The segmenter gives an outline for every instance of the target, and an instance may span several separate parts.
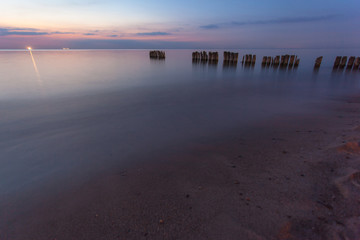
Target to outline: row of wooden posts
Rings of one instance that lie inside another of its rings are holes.
[[[211,52],[207,53],[206,51],[199,52],[197,51],[192,53],[192,57],[193,61],[202,61],[207,62],[205,61],[213,62],[217,62],[219,58],[218,52]]]
[[[262,60],[262,66],[271,66],[269,65],[276,67],[280,65],[282,67],[298,67],[300,60],[296,55],[283,55],[281,56],[279,55],[274,57],[268,56],[264,56]]]
[[[333,67],[333,69],[338,69],[338,68],[342,69],[346,67],[348,69],[352,69],[356,70],[359,68],[360,62],[360,57],[357,57],[353,56],[349,57],[349,61],[347,56],[337,56],[335,59]],[[315,61],[315,63],[314,68],[318,68],[320,67],[322,62],[323,56],[319,56]]]
[[[274,57],[268,56],[264,56],[262,60],[262,66],[272,66],[276,67],[280,65],[282,67],[298,67],[300,60],[296,55],[289,55],[279,55]],[[360,65],[360,57],[351,56],[348,61],[348,56],[337,56],[334,63],[333,68],[335,69],[339,68],[341,69],[346,67],[348,69],[358,69]],[[192,59],[195,63],[200,61],[205,62],[217,63],[219,59],[219,56],[218,52],[209,52],[203,51],[199,52],[197,51],[192,53]],[[239,53],[233,52],[224,51],[223,56],[224,63],[237,64],[238,60]],[[249,65],[254,65],[256,62],[256,55],[247,54],[242,57],[242,64]],[[149,52],[150,58],[161,59],[165,59],[165,52],[156,50]],[[324,56],[319,56],[315,61],[314,68],[319,68],[321,65]]]
[[[290,67],[295,66],[296,68],[299,64],[300,60],[297,56],[293,55],[284,55],[280,56],[277,56],[273,58],[269,56],[264,56],[262,61],[262,65],[264,66],[268,66],[272,65],[273,66],[278,66],[280,65],[285,67],[289,66]],[[192,53],[192,58],[194,62],[201,61],[217,62],[218,60],[218,52],[209,52],[209,54],[208,55],[206,51],[200,52],[196,52],[198,51]],[[229,62],[234,64],[238,62],[238,59],[239,53],[233,52],[224,51],[223,55],[224,57],[223,59],[225,63]],[[242,60],[242,64],[249,65],[255,65],[256,61],[256,55],[248,54],[247,54],[243,56]]]
[[[164,51],[160,51],[154,50],[156,51],[150,51],[149,54],[150,58],[159,59],[165,59],[165,53]]]
[[[347,56],[337,56],[335,59],[333,67],[333,69],[338,69],[338,68],[342,69],[346,67],[348,69],[352,69],[356,70],[359,68],[360,62],[360,57],[351,56],[347,62],[347,58],[348,60]]]

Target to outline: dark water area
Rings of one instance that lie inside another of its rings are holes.
[[[360,56],[360,49],[332,50],[292,49],[245,49],[239,49],[240,56],[247,54],[257,54],[257,63],[251,67],[245,67],[239,62],[236,66],[223,64],[222,59],[216,64],[192,63],[191,50],[166,50],[166,60],[149,59],[148,50],[108,50],[32,51],[32,55],[27,51],[0,51],[0,201],[4,201],[13,194],[39,189],[48,184],[55,187],[63,187],[102,171],[119,168],[139,158],[151,159],[152,155],[173,148],[181,149],[181,145],[194,143],[261,122],[284,115],[299,114],[309,114],[321,110],[321,106],[335,98],[359,93],[360,86],[360,70],[333,70],[332,66],[336,56]],[[301,60],[298,68],[261,67],[262,56],[273,56],[282,54],[296,54]],[[325,56],[321,68],[313,71],[314,60],[319,56]]]

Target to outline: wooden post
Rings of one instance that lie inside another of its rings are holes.
[[[248,54],[246,56],[245,64],[250,64],[251,63],[252,55]]]
[[[295,59],[295,55],[291,55],[290,58],[289,67],[292,67],[294,63]]]
[[[353,69],[356,70],[359,68],[360,62],[360,57],[357,57],[355,60]]]
[[[294,66],[296,69],[299,65],[300,60],[298,57],[295,61]]]
[[[223,56],[224,54],[224,61],[229,61],[229,52],[225,51],[224,52]]]
[[[339,67],[341,60],[341,56],[337,56],[334,62],[333,68],[335,69]]]
[[[254,65],[255,65],[256,61],[256,55],[253,55],[252,58],[251,64]]]
[[[149,53],[149,57],[152,58],[161,59],[165,59],[165,52],[163,51],[150,51]]]
[[[285,55],[284,60],[284,67],[287,67],[288,65],[289,60],[290,56],[289,55]]]
[[[272,61],[272,57],[270,56],[268,56],[267,59],[266,65],[269,66],[270,66],[270,65]]]
[[[238,60],[239,53],[234,53],[234,60],[237,64]]]
[[[319,68],[320,67],[322,62],[323,56],[319,56],[321,57],[316,58],[314,68]]]
[[[354,55],[353,57],[352,55],[349,59],[347,66],[347,69],[351,69],[354,63],[355,59]]]
[[[285,55],[281,55],[280,65],[284,65],[285,57]]]
[[[340,68],[344,68],[346,64],[347,60],[347,56],[343,56],[340,63]]]
[[[280,63],[280,56],[276,56],[274,60],[274,66],[278,66]]]
[[[262,63],[262,65],[266,65],[267,61],[267,56],[263,56]]]

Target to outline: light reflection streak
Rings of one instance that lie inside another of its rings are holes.
[[[32,48],[30,47],[26,48],[29,50],[30,54],[33,64],[36,75],[37,76],[38,84],[41,88],[42,90],[43,86],[43,82],[42,82],[40,74],[38,70],[37,65],[33,56],[32,52]]]

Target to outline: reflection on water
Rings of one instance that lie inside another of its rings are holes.
[[[289,73],[297,72],[293,79],[298,81],[296,85],[306,88],[306,82],[312,78],[316,73],[325,85],[335,75],[339,78],[346,78],[349,74],[358,80],[359,70],[342,69],[340,68],[332,70],[333,60],[336,55],[355,54],[357,50],[281,50],[268,50],[264,49],[250,51],[259,56],[256,65],[249,65],[239,62],[223,61],[221,52],[219,62],[213,62],[191,61],[191,50],[167,50],[167,59],[149,59],[147,50],[77,51],[29,51],[32,62],[31,66],[26,51],[0,51],[0,69],[1,79],[0,86],[4,93],[0,94],[0,99],[20,99],[37,98],[39,94],[39,86],[50,96],[65,96],[133,87],[163,84],[184,84],[190,82],[205,82],[209,79],[215,79],[221,81],[230,77],[237,79],[239,85],[250,84],[240,80],[251,77],[256,84],[267,83],[272,80],[276,82],[279,78],[288,77]],[[294,53],[302,59],[299,67],[288,66],[284,67],[270,64],[261,65],[261,56],[272,56],[281,55],[288,52]],[[319,69],[313,69],[314,59],[320,55],[325,56],[322,65]],[[242,50],[237,50],[242,58]],[[37,81],[37,86],[33,84],[33,80]],[[41,68],[41,77],[38,69]]]
[[[0,194],[46,183],[50,179],[58,179],[64,184],[65,178],[73,180],[89,173],[116,167],[141,155],[150,155],[154,152],[212,137],[284,114],[302,114],[320,110],[311,108],[314,102],[326,100],[328,96],[358,93],[360,85],[360,70],[332,69],[334,56],[356,54],[356,50],[270,50],[263,49],[250,51],[260,57],[255,65],[225,62],[221,58],[217,63],[201,62],[193,62],[191,54],[193,50],[167,50],[165,60],[150,60],[148,50],[70,51],[33,51],[29,53],[25,51],[0,51],[0,87],[2,91],[0,95]],[[281,55],[293,51],[302,59],[298,68],[261,66],[261,57]],[[319,56],[324,56],[321,67],[314,72],[313,67],[314,59]],[[231,50],[239,52],[243,56],[242,50]]]

